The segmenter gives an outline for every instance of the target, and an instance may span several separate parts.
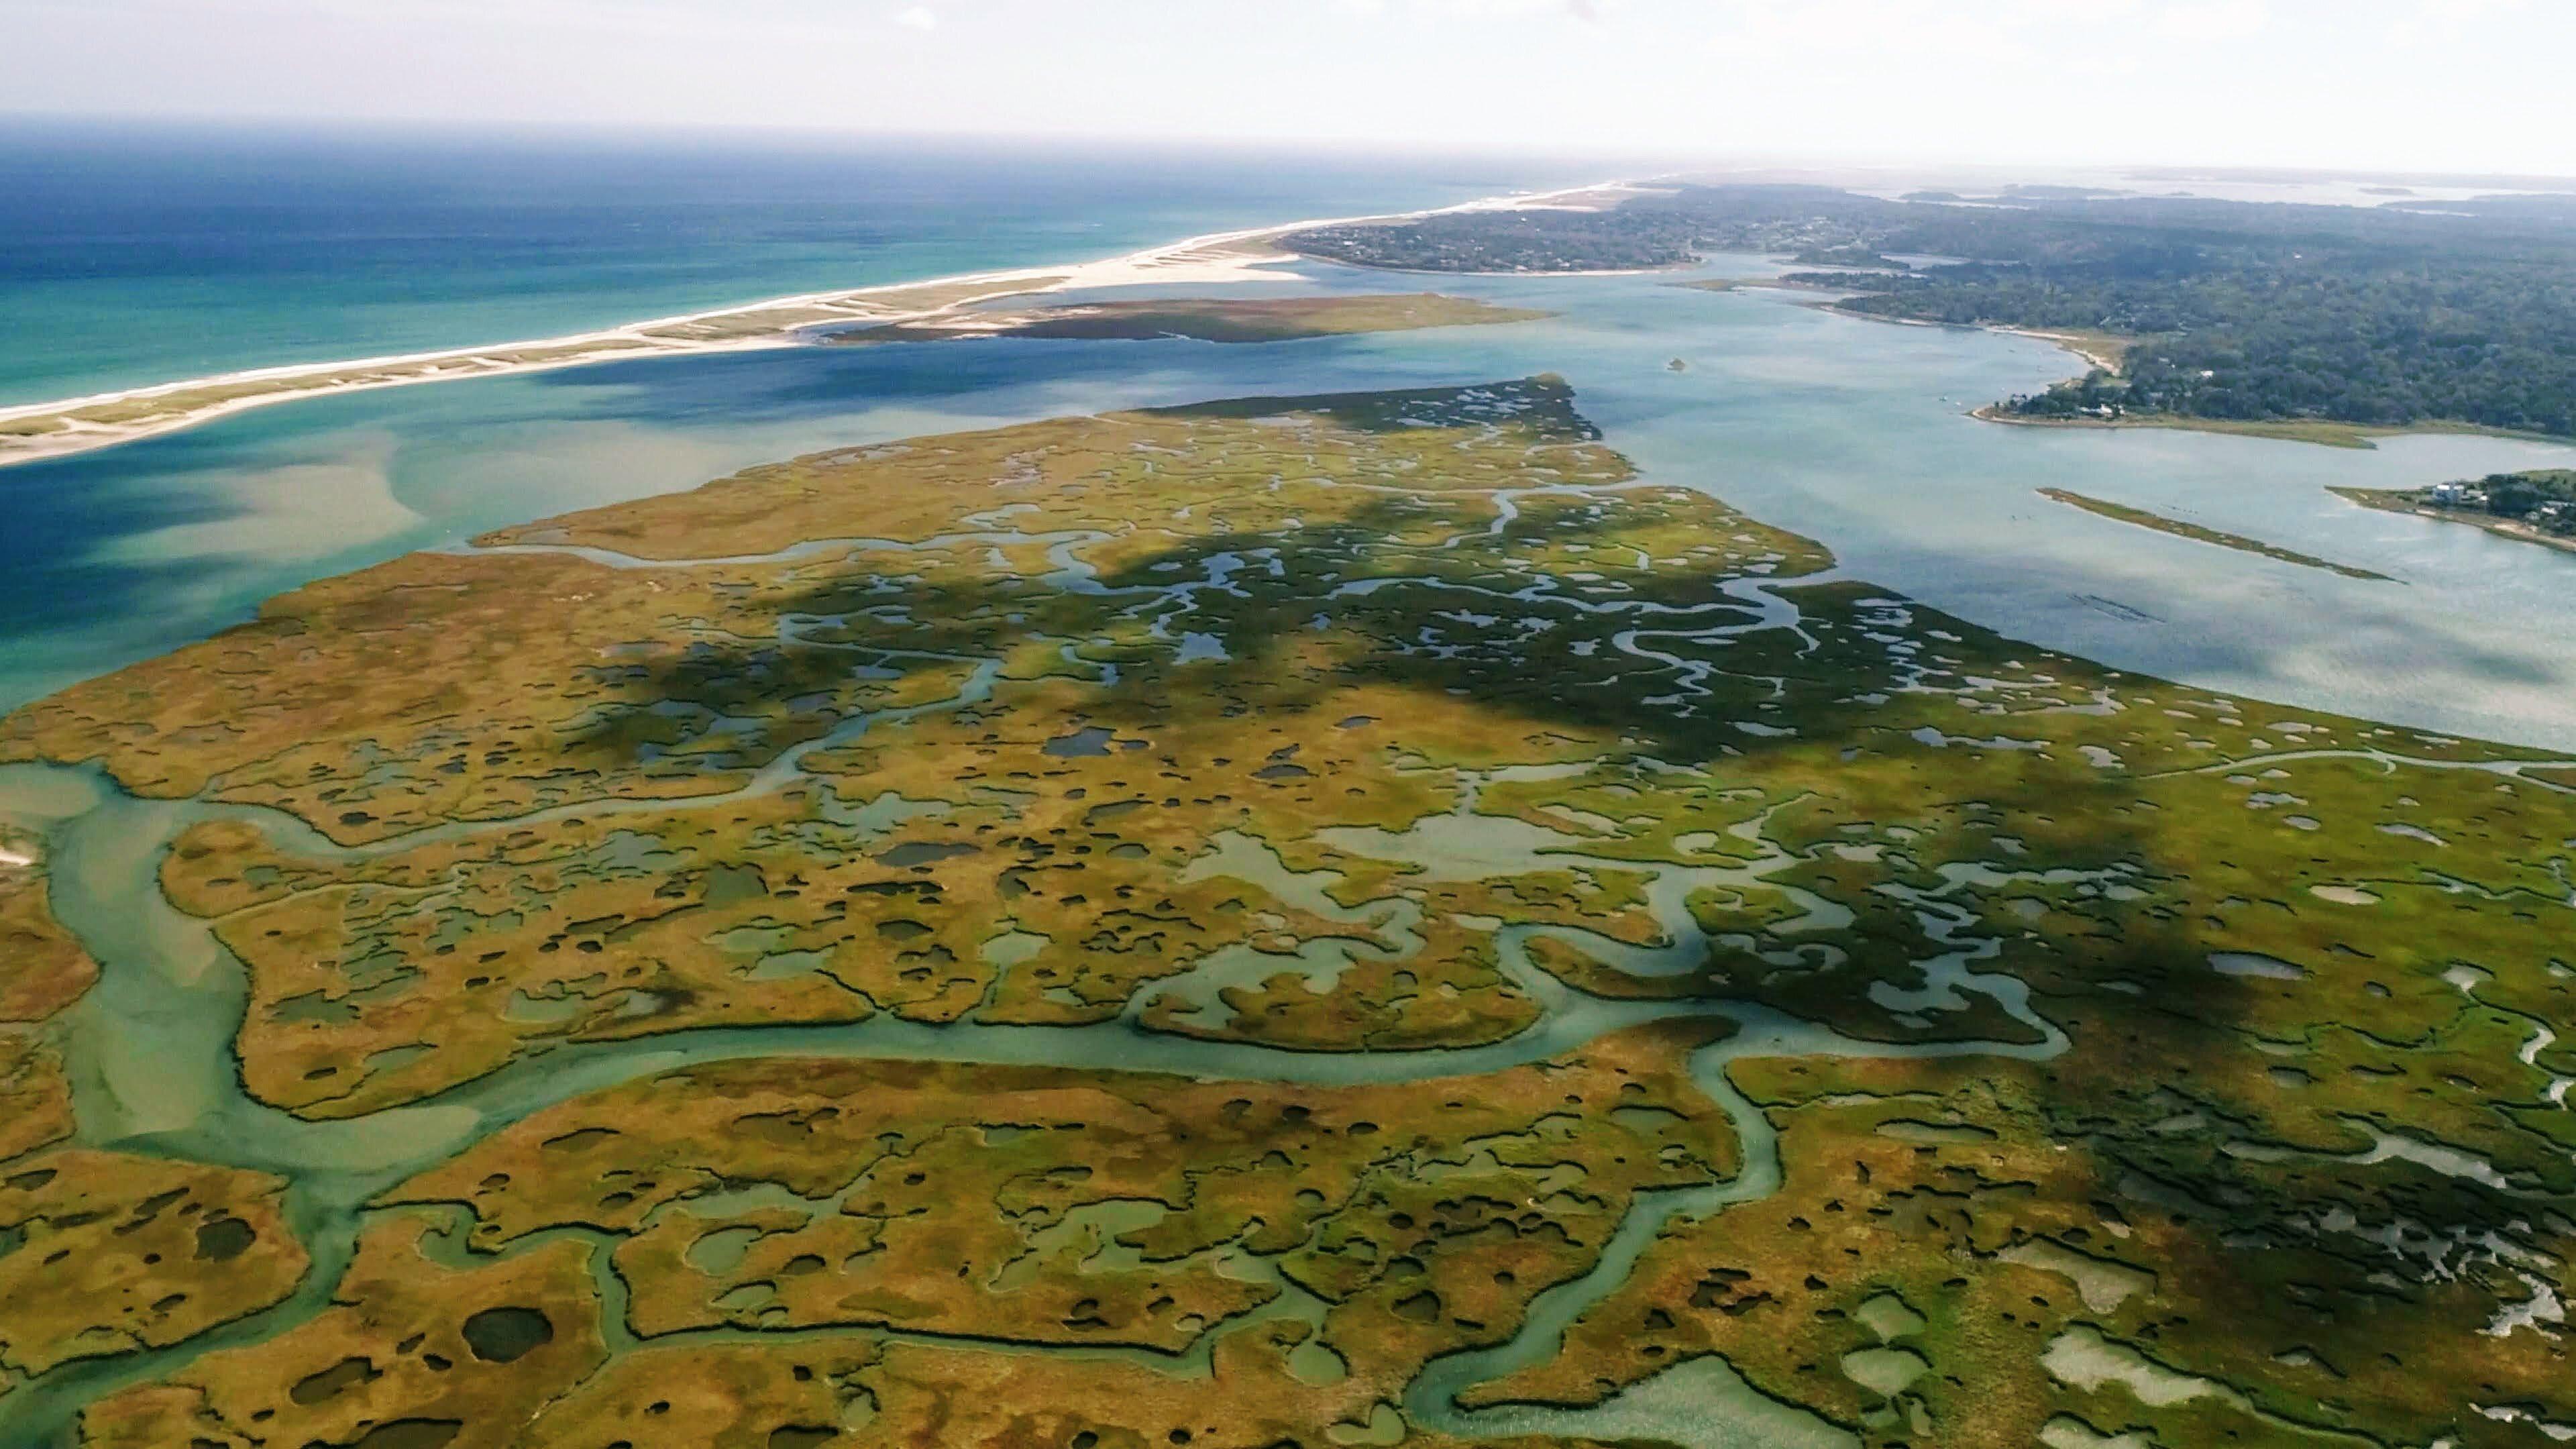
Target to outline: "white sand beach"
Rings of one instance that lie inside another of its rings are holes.
[[[640,321],[592,332],[482,346],[249,370],[55,401],[0,408],[0,467],[81,453],[183,429],[249,409],[337,393],[572,367],[610,360],[798,346],[840,326],[919,321],[1008,297],[1148,285],[1211,285],[1292,279],[1273,269],[1294,258],[1268,244],[1279,235],[1322,226],[1401,221],[1450,212],[1523,208],[1595,208],[1612,205],[1638,188],[1616,181],[1496,197],[1415,212],[1303,220],[1187,238],[1098,261],[978,273],[768,299],[716,310]]]

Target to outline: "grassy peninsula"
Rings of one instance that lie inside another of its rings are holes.
[[[2498,536],[2576,553],[2576,470],[2526,470],[2406,490],[2385,490],[2339,487],[2331,491],[2364,506],[2480,528]]]

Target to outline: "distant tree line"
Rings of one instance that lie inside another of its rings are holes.
[[[2576,505],[2576,470],[2539,470],[2530,472],[2487,475],[2480,485],[2487,494],[2489,511],[2507,517],[2527,517],[2552,503]]]
[[[1867,315],[1951,323],[2097,331],[2139,338],[2118,375],[2102,371],[2004,405],[2027,415],[2164,414],[2240,420],[2319,419],[2378,426],[2444,420],[2534,432],[2576,435],[2576,204],[2565,198],[2461,206],[2462,216],[2410,209],[2234,203],[2175,198],[2108,199],[2024,189],[1986,203],[1893,201],[1816,187],[1723,186],[1637,199],[1609,211],[1458,212],[1407,224],[1332,228],[1289,237],[1293,249],[1358,264],[1441,270],[1563,270],[1681,265],[1703,251],[1748,250],[1841,264],[1898,267],[1890,255],[1965,259],[1868,275],[1795,273],[1792,281],[1858,292],[1839,305]]]
[[[1647,269],[1688,264],[1695,257],[1696,229],[1687,219],[1606,213],[1517,211],[1438,215],[1408,225],[1355,225],[1320,228],[1297,233],[1288,239],[1295,251],[1357,265],[1445,272],[1536,272]]]

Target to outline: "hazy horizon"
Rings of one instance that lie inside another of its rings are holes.
[[[1279,136],[1161,138],[1143,135],[854,129],[791,125],[392,117],[0,111],[0,140],[15,135],[114,144],[133,138],[183,136],[217,147],[229,141],[321,147],[450,143],[457,148],[591,150],[606,154],[853,154],[875,149],[944,150],[977,157],[1023,152],[1086,158],[1268,156],[1351,162],[1373,157],[1396,163],[1512,163],[1561,168],[1583,181],[1786,182],[1847,187],[2124,182],[2140,196],[2208,196],[2190,189],[2195,180],[2258,187],[2362,181],[2462,190],[2576,190],[2576,162],[2564,173],[2474,167],[2328,166],[2124,159],[2016,162],[1976,156],[1832,156],[1768,153],[1635,154],[1615,151]]]
[[[1967,11],[1922,0],[1331,0],[1262,8],[1113,0],[1073,7],[1032,0],[743,0],[29,0],[13,0],[21,52],[47,58],[19,76],[0,108],[10,118],[734,134],[1449,151],[1774,167],[2230,168],[2561,179],[2576,175],[2576,116],[2557,59],[2576,52],[2576,8],[2506,0],[2113,0],[2074,9],[2048,0],[2002,0]]]

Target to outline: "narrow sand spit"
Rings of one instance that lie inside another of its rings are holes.
[[[78,453],[182,429],[256,407],[337,393],[579,366],[608,360],[788,347],[809,342],[816,331],[840,325],[918,321],[1000,298],[1070,290],[1100,290],[1142,285],[1221,284],[1294,279],[1274,268],[1295,258],[1269,244],[1281,234],[1321,226],[1410,219],[1447,212],[1532,207],[1591,207],[1611,204],[1632,189],[1614,181],[1530,194],[1486,198],[1450,207],[1381,216],[1319,218],[1196,236],[1099,261],[996,271],[778,298],[551,338],[242,371],[50,402],[0,408],[0,467]]]

